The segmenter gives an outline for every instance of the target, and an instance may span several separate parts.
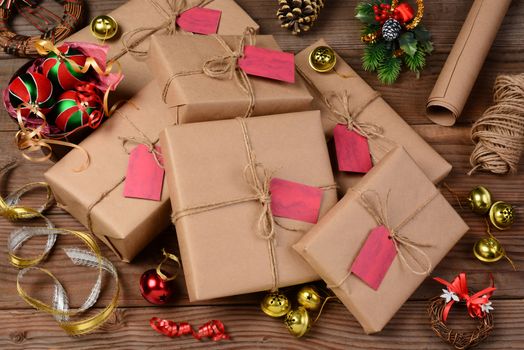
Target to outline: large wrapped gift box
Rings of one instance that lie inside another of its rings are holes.
[[[177,125],[166,129],[160,136],[173,209],[173,214],[190,300],[195,301],[267,290],[277,287],[283,287],[317,280],[318,276],[311,268],[291,247],[311,227],[312,223],[282,218],[275,218],[273,239],[269,231],[271,216],[267,206],[273,198],[264,189],[269,176],[320,188],[319,209],[316,216],[323,216],[337,201],[333,176],[318,111]],[[253,177],[253,169],[256,173],[258,187]],[[279,276],[275,280],[272,270]]]
[[[137,56],[125,51],[121,39],[123,34],[133,31],[139,28],[154,28],[166,22],[169,11],[169,3],[178,2],[183,0],[130,0],[108,14],[118,22],[120,35],[103,43],[110,46],[108,58],[118,58],[123,70],[125,77],[113,95],[118,100],[124,100],[132,97],[153,79],[148,68],[146,57]],[[246,27],[259,27],[248,14],[233,0],[212,0],[206,2],[205,8],[221,10],[221,16],[217,34],[224,35],[238,35],[243,33]],[[67,41],[74,41],[100,43],[91,33],[89,26],[67,38]],[[149,47],[149,40],[145,40],[134,49],[147,51]],[[186,9],[203,2],[197,0],[188,0]],[[145,30],[134,37],[139,38],[155,32],[154,30]],[[172,35],[181,35],[186,34],[181,30]],[[159,33],[165,32],[160,29]]]
[[[309,57],[311,52],[319,46],[329,46],[324,40],[320,40],[296,55],[296,61],[297,71],[305,78],[314,97],[313,108],[321,110],[323,127],[328,138],[333,137],[333,131],[340,118],[325,103],[326,98],[331,100],[330,104],[335,107],[337,112],[344,112],[343,108],[338,101],[333,101],[334,96],[339,97],[346,93],[349,95],[349,109],[351,116],[357,124],[378,127],[382,135],[372,138],[370,146],[373,157],[377,162],[385,154],[384,149],[388,150],[398,145],[402,145],[430,180],[434,183],[438,183],[448,175],[451,170],[451,165],[443,158],[414,130],[391,108],[389,104],[358,75],[340,56],[336,55],[337,61],[335,69],[327,73],[319,73],[310,68]],[[339,172],[334,175],[342,193],[357,183],[363,174],[343,172]]]
[[[129,158],[129,150],[133,149],[132,143],[124,147],[122,138],[133,138],[154,143],[158,142],[159,133],[167,126],[174,124],[173,118],[160,101],[160,93],[156,84],[152,81],[132,99],[124,105],[95,132],[79,144],[89,155],[90,163],[87,169],[79,172],[74,170],[84,162],[85,156],[81,150],[74,149],[47,171],[45,176],[60,206],[68,212],[111,248],[122,260],[129,262],[159,233],[170,224],[170,211],[169,194],[165,183],[160,201],[156,201],[124,197],[124,188]]]
[[[294,247],[313,267],[363,327],[366,333],[378,332],[386,325],[432,270],[467,231],[468,227],[435,186],[427,178],[402,147],[392,151],[362,179],[354,189],[349,190],[342,200],[309,231]],[[387,228],[389,235],[376,228],[381,226]]]
[[[153,35],[151,39],[151,47],[149,59],[151,69],[164,94],[164,101],[176,116],[179,123],[183,123],[225,119],[245,116],[253,105],[251,116],[269,115],[310,110],[312,98],[303,80],[297,77],[295,83],[283,82],[255,76],[247,76],[254,92],[252,97],[245,90],[245,82],[237,76],[239,67],[231,65],[222,75],[212,77],[204,73],[204,66],[211,58],[219,59],[228,55],[237,50],[241,40],[247,38],[240,36],[175,36],[167,39],[165,35]],[[281,50],[272,36],[260,35],[255,38],[256,47],[277,50]],[[228,64],[229,57],[223,64]]]

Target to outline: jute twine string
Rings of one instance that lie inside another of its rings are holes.
[[[484,318],[479,319],[479,324],[472,331],[460,332],[451,328],[445,323],[442,321],[443,312],[446,306],[445,298],[435,297],[430,302],[428,309],[428,313],[430,317],[431,328],[432,328],[436,335],[456,349],[461,350],[467,349],[476,346],[488,337],[494,328],[493,314],[487,313]]]
[[[167,102],[167,98],[172,82],[177,78],[184,76],[203,74],[215,79],[235,79],[242,92],[248,96],[249,102],[247,109],[243,116],[245,118],[251,117],[255,107],[255,96],[253,87],[247,73],[239,67],[238,60],[242,58],[244,54],[244,49],[246,45],[255,45],[256,39],[256,32],[254,28],[248,27],[240,39],[237,50],[233,51],[221,37],[217,35],[213,36],[227,52],[223,55],[219,55],[211,58],[205,61],[201,70],[185,71],[180,72],[173,75],[168,79],[163,89],[162,98],[165,104]]]
[[[121,40],[124,48],[116,55],[111,59],[116,60],[128,53],[138,56],[146,56],[149,51],[137,49],[137,47],[152,35],[160,31],[165,29],[167,34],[171,35],[176,33],[178,29],[176,22],[177,19],[181,13],[193,7],[203,7],[215,0],[201,0],[193,5],[188,5],[186,0],[150,0],[148,1],[166,20],[157,26],[146,26],[137,28],[128,32],[124,33]]]
[[[367,101],[357,108],[353,108],[350,99],[350,94],[348,90],[337,93],[333,92],[326,95],[321,95],[325,106],[333,113],[327,117],[335,123],[345,125],[349,131],[353,131],[368,140],[369,145],[375,148],[371,153],[374,162],[378,162],[379,158],[377,150],[381,152],[382,156],[386,154],[388,150],[395,146],[394,142],[384,136],[384,131],[379,125],[358,120],[361,113],[372,103],[381,96],[379,92],[374,91]]]
[[[271,209],[271,201],[270,184],[273,176],[273,172],[267,169],[260,163],[256,161],[256,157],[251,140],[249,135],[245,118],[236,118],[240,125],[247,159],[247,164],[243,171],[243,178],[249,186],[253,194],[241,198],[218,202],[214,202],[179,210],[173,213],[172,218],[174,224],[184,217],[210,211],[229,206],[254,201],[258,201],[261,205],[260,213],[257,225],[258,229],[256,233],[259,238],[267,241],[267,245],[273,284],[272,291],[278,290],[279,281],[278,270],[275,248],[275,228],[276,222]],[[336,184],[319,188],[323,189],[336,189]]]
[[[390,194],[389,190],[384,204],[378,192],[371,190],[361,192],[357,190],[352,190],[359,194],[359,198],[362,205],[374,219],[378,226],[385,226],[389,231],[392,240],[400,260],[411,272],[417,275],[428,275],[432,270],[432,265],[431,260],[425,251],[420,248],[429,247],[431,245],[415,242],[399,232],[404,226],[410,222],[434,200],[441,193],[437,191],[431,196],[414,211],[397,225],[394,228],[390,225],[388,211]],[[328,285],[329,289],[342,287],[351,274],[350,270],[339,283]],[[404,252],[406,252],[418,266],[414,266],[414,264],[408,261]],[[423,259],[417,259],[417,255]],[[374,196],[373,200],[370,196]]]
[[[117,114],[127,121],[141,136],[136,138],[132,137],[120,137],[123,143],[124,152],[128,153],[125,147],[125,143],[132,141],[136,141],[137,142],[145,145],[149,148],[155,148],[154,146],[158,143],[158,139],[151,141],[147,136],[141,129],[137,126],[123,113],[117,110],[114,114]],[[86,215],[87,229],[88,227],[89,232],[94,233],[93,231],[92,212],[94,208],[108,196],[125,181],[126,177],[127,176],[123,175],[119,179],[115,184],[106,191],[100,194],[100,196],[87,208]],[[161,164],[157,156],[156,151],[152,153],[154,154],[156,160]],[[135,106],[135,108],[139,108]]]
[[[502,75],[497,77],[494,87],[494,105],[487,109],[482,117],[472,126],[471,137],[476,146],[470,158],[472,169],[468,175],[480,170],[487,171],[497,174],[515,174],[524,148],[524,73],[516,75]]]

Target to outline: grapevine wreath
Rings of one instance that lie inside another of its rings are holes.
[[[21,57],[37,57],[38,53],[35,47],[35,43],[41,39],[46,39],[57,43],[70,35],[81,21],[84,8],[84,4],[83,0],[56,0],[64,6],[64,13],[60,20],[56,25],[49,29],[40,27],[34,23],[31,23],[43,33],[41,35],[29,36],[17,34],[9,29],[9,21],[16,11],[25,16],[39,18],[47,24],[46,20],[49,16],[58,17],[43,7],[37,5],[35,0],[0,0],[0,45],[6,53]]]

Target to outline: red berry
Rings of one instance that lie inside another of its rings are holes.
[[[384,3],[380,4],[381,9],[382,8],[385,8],[386,4],[382,4]]]
[[[382,19],[386,19],[386,15],[384,12],[381,16]]]
[[[374,5],[373,8],[375,11],[378,10],[378,6],[376,5]]]
[[[375,20],[378,21],[382,20],[381,19],[380,16],[375,16]]]
[[[386,9],[390,9],[392,7],[390,5],[386,4],[385,7]]]

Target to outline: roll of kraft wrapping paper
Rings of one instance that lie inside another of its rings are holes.
[[[435,123],[446,126],[452,126],[461,114],[496,35],[510,4],[512,0],[475,0],[448,58],[430,95],[427,105],[427,117]]]

